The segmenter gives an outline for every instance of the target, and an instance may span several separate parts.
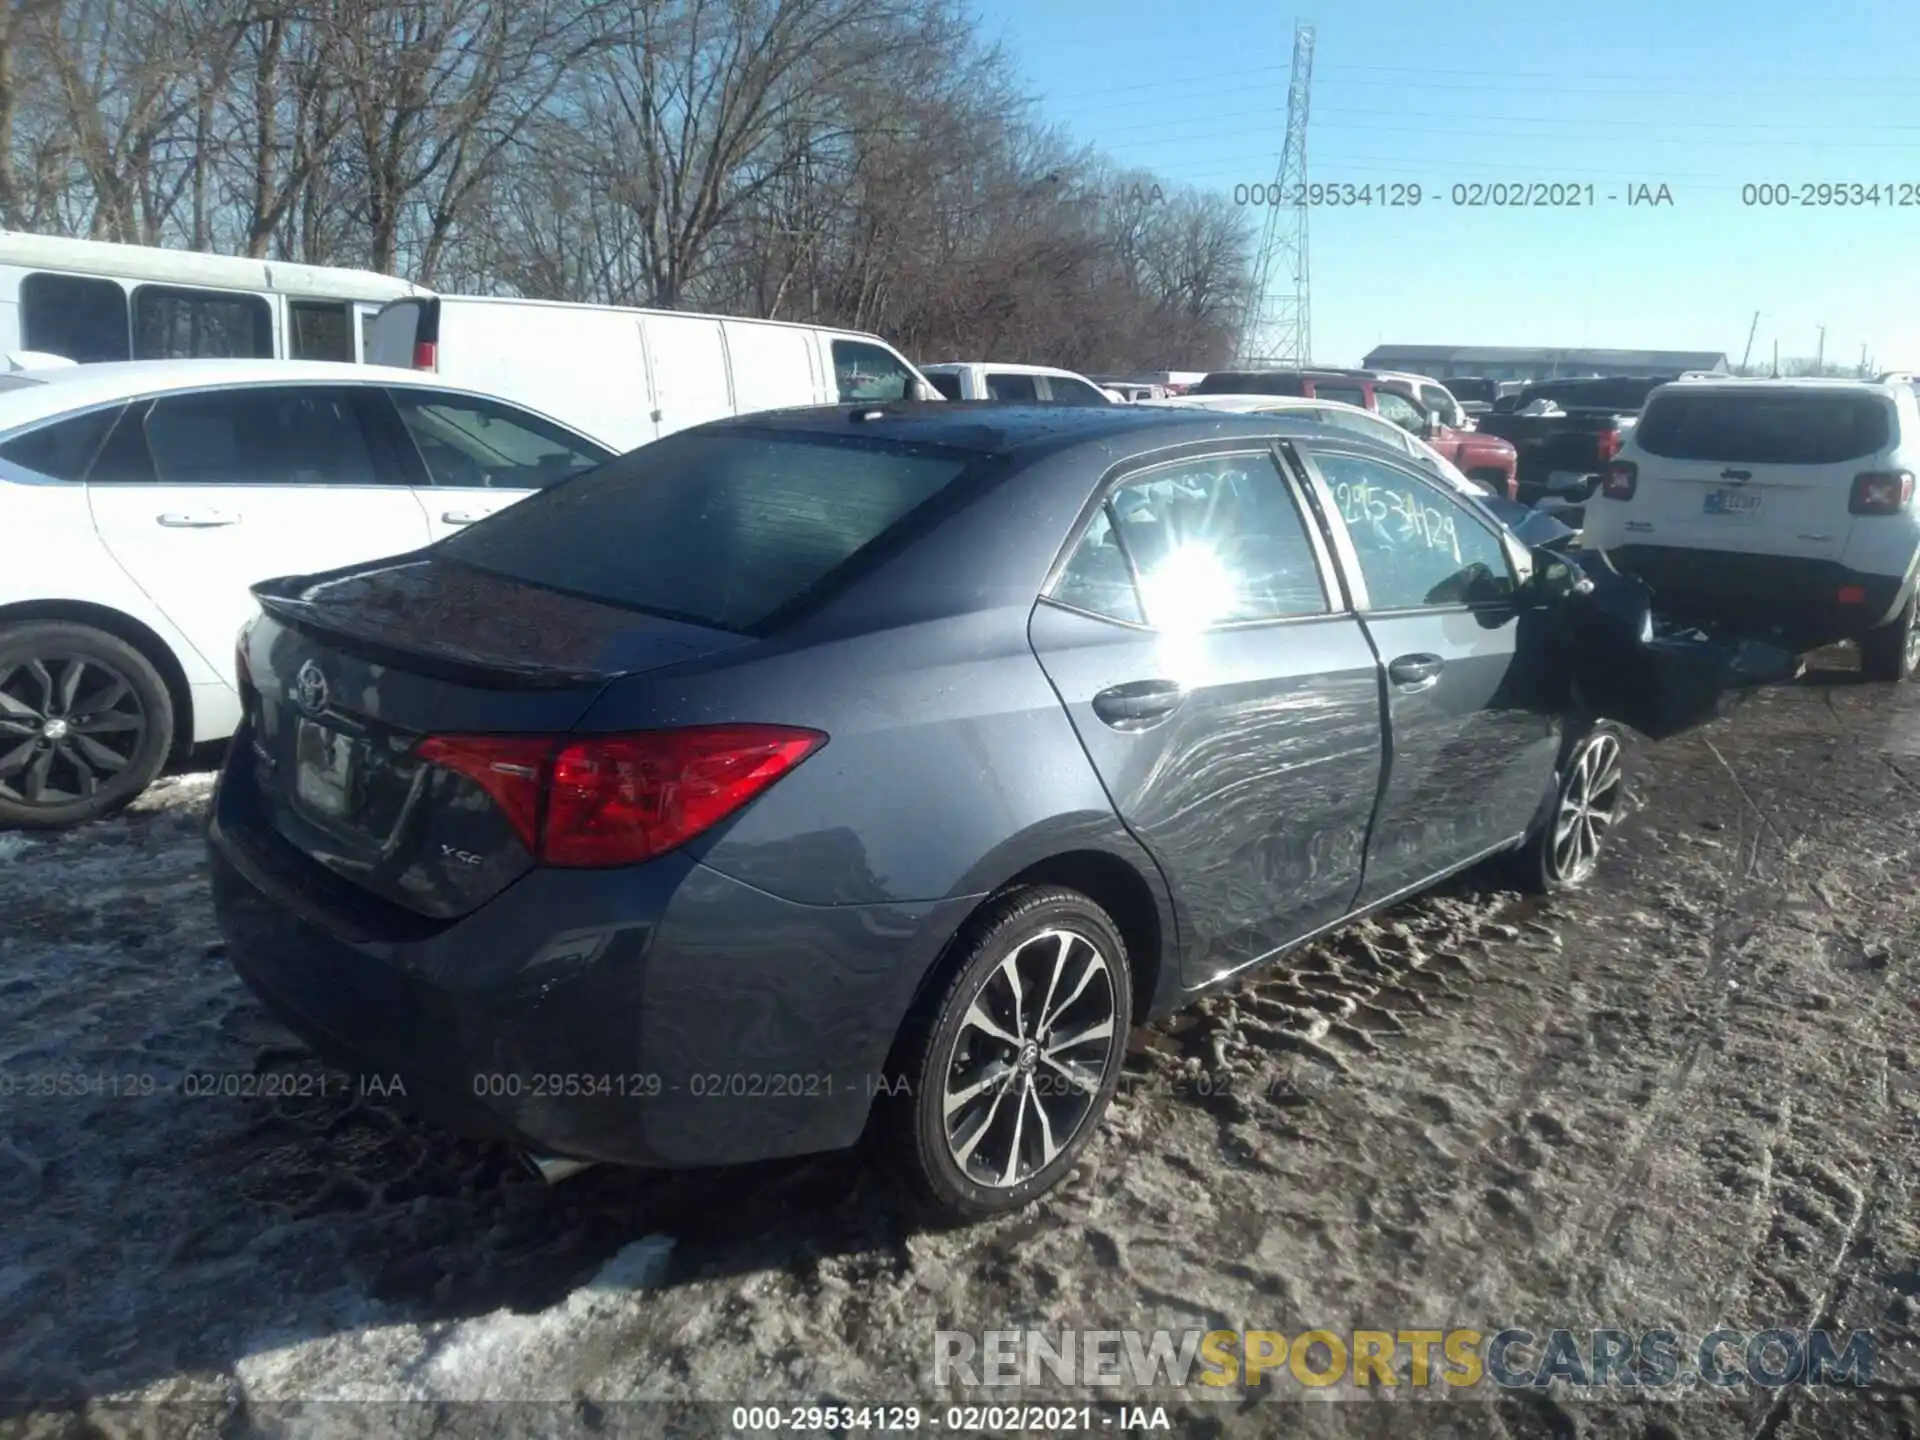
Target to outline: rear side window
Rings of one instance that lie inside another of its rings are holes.
[[[1304,522],[1268,455],[1211,456],[1164,466],[1118,485],[1072,556],[1051,594],[1060,603],[1112,618],[1182,632],[1229,624],[1328,613],[1328,600]]]
[[[1879,398],[1867,395],[1786,390],[1712,393],[1677,389],[1658,396],[1640,419],[1634,438],[1645,452],[1668,459],[1776,464],[1831,465],[1870,456],[1889,447],[1891,436],[1889,407]]]
[[[110,407],[46,425],[0,445],[0,458],[55,479],[70,481],[82,480],[119,412],[118,407]]]
[[[19,285],[22,344],[24,349],[60,355],[81,363],[123,361],[131,359],[128,303],[125,291],[117,283],[104,279],[35,272],[24,277]]]
[[[671,435],[568,483],[509,508],[441,542],[446,557],[514,578],[622,606],[739,632],[751,632],[820,589],[960,479],[973,458],[938,449],[848,438],[739,433]]]
[[[1358,387],[1350,387],[1315,383],[1313,398],[1352,405],[1366,409],[1366,392]]]
[[[350,391],[334,387],[303,386],[238,389],[161,397],[154,405],[144,428],[157,480],[162,484],[373,485],[382,483]]]
[[[134,359],[211,358],[273,358],[272,311],[264,296],[144,285],[134,291]]]
[[[1030,402],[1038,400],[1038,390],[1033,376],[1013,373],[989,373],[986,377],[986,384],[990,398],[997,401]]]
[[[477,397],[395,387],[390,392],[405,425],[417,445],[432,484],[440,486],[516,489],[539,489],[598,465],[614,453],[589,444],[539,417],[504,404]]]
[[[290,331],[290,354],[292,358],[352,362],[355,357],[351,307],[343,302],[288,301],[288,316]]]

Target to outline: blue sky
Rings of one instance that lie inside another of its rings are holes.
[[[1307,170],[1312,182],[1420,183],[1418,208],[1315,209],[1309,218],[1315,360],[1350,365],[1376,343],[1574,345],[1724,350],[1738,363],[1757,309],[1753,356],[1813,356],[1824,324],[1826,357],[1920,370],[1920,5],[1627,0],[1601,5],[1534,0],[1374,0],[1299,10],[1249,0],[973,0],[986,38],[1000,41],[1045,120],[1127,164],[1223,192],[1272,180],[1282,138],[1294,20],[1317,26]],[[1453,186],[1493,181],[1592,184],[1597,204],[1579,209],[1469,209],[1450,204]],[[1878,208],[1765,208],[1741,203],[1745,183],[1879,182]],[[1672,206],[1628,206],[1628,190],[1667,185]],[[1888,206],[1904,184],[1906,208]]]

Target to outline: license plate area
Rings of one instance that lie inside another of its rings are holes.
[[[1764,498],[1760,493],[1736,489],[1721,488],[1708,491],[1703,502],[1703,513],[1709,515],[1750,516],[1759,513]]]
[[[357,744],[352,738],[301,718],[295,728],[295,794],[302,807],[319,819],[336,823],[346,820],[355,811],[356,757]]]

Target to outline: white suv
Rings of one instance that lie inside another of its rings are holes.
[[[1847,380],[1691,380],[1655,388],[1586,511],[1585,545],[1607,551],[1617,568],[1647,581],[1663,614],[1773,635],[1802,650],[1844,639],[1858,641],[1868,677],[1903,681],[1920,668],[1920,629],[1915,616],[1916,569],[1920,566],[1920,516],[1915,507],[1915,473],[1920,470],[1920,409],[1913,387]]]
[[[503,399],[399,370],[324,362],[200,360],[94,364],[0,375],[0,532],[8,542],[0,573],[0,826],[58,827],[101,815],[132,798],[188,746],[229,736],[241,713],[234,675],[234,638],[255,609],[249,586],[268,577],[311,573],[417,549],[530,493],[611,457],[614,448]]]

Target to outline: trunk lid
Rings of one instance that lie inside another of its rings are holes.
[[[535,862],[507,816],[477,781],[417,758],[418,744],[429,735],[553,736],[556,742],[577,723],[610,680],[752,643],[745,637],[571,596],[440,559],[415,556],[329,577],[273,581],[254,588],[263,613],[241,641],[251,771],[263,823],[329,872],[425,917],[450,918],[469,912],[523,875]]]

